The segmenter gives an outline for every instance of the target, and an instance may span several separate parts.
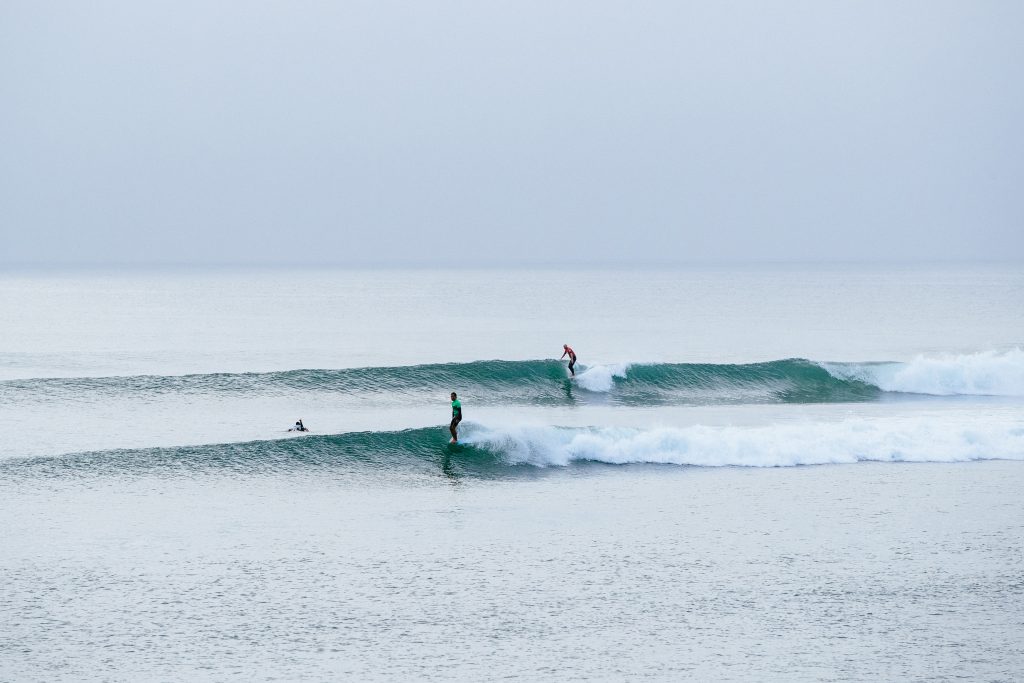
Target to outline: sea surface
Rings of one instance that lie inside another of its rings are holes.
[[[438,680],[1017,681],[1024,675],[1024,265],[698,267],[671,269],[129,269],[0,271],[0,681]],[[448,445],[449,392],[457,391],[465,412],[458,445]],[[575,378],[558,357],[567,342],[580,356]],[[312,432],[287,432],[299,417]]]

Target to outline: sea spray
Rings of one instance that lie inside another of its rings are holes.
[[[1013,422],[975,418],[961,421],[917,417],[899,418],[854,419],[836,422],[783,423],[760,426],[697,426],[647,429],[611,428],[566,428],[535,426],[496,428],[474,426],[463,440],[511,464],[523,463],[538,466],[565,466],[581,460],[613,464],[646,463],[719,467],[724,466],[779,467],[872,461],[895,462],[952,462],[993,459],[1024,459],[1024,420]]]
[[[614,364],[612,365],[603,365],[583,366],[583,371],[576,375],[576,382],[582,388],[592,392],[603,393],[610,392],[614,386],[615,379],[627,379],[628,364]]]
[[[906,363],[871,363],[861,364],[821,363],[824,368],[839,379],[860,381],[876,386],[883,391],[947,396],[954,395],[1024,396],[1024,350],[1015,348],[1003,352],[989,351],[972,354],[920,356]]]

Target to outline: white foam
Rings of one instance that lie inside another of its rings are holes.
[[[588,391],[604,393],[610,392],[614,384],[614,378],[625,378],[630,364],[589,365],[585,370],[576,376],[576,382],[582,388]]]
[[[1024,350],[1016,348],[1006,351],[989,351],[971,354],[928,357],[920,356],[907,363],[861,364],[820,364],[831,374],[841,379],[855,379],[872,384],[885,391],[938,395],[969,395],[1024,396]]]
[[[684,465],[772,467],[869,461],[900,462],[951,462],[994,459],[1024,460],[1024,419],[919,417],[906,418],[853,419],[836,422],[785,423],[762,426],[696,426],[642,430],[627,428],[567,428],[529,425],[495,428],[471,424],[462,441],[500,453],[509,463],[525,463],[540,466],[563,466],[575,461],[595,461],[614,464],[651,463]]]

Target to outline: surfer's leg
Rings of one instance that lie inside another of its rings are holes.
[[[575,374],[574,370],[575,360],[571,360],[568,367],[570,371],[572,376],[576,375]]]
[[[454,441],[457,441],[458,438],[457,433],[458,421],[457,419],[453,419],[450,424],[450,432]]]

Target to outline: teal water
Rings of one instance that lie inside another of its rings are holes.
[[[0,476],[1,680],[753,680],[1017,680],[1024,674],[1024,580],[1018,560],[1024,550],[1024,270],[1010,266],[846,267],[664,270],[9,272],[0,278]],[[458,391],[466,416],[457,446],[448,445],[449,391]],[[565,342],[581,355],[575,378],[557,358]],[[301,416],[312,433],[285,432]]]
[[[475,400],[493,404],[583,402],[597,394],[607,394],[610,401],[640,404],[682,402],[701,403],[753,401],[776,402],[837,402],[878,398],[881,389],[861,379],[836,376],[815,362],[797,359],[752,364],[638,364],[610,370],[608,382],[587,381],[599,369],[580,364],[580,383],[568,375],[565,364],[554,360],[518,361],[489,361],[382,368],[299,370],[265,373],[222,373],[205,375],[49,378],[0,381],[0,398],[7,401],[51,399],[63,396],[234,393],[238,394],[325,391],[349,395],[384,394],[396,403],[408,395],[436,394],[438,387],[454,386],[472,394]]]

